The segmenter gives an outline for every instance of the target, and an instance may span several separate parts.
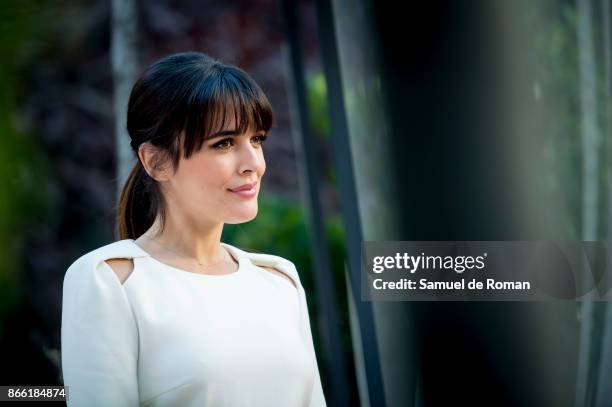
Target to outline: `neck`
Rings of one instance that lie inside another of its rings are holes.
[[[223,227],[223,223],[214,223],[204,224],[195,222],[191,219],[179,216],[168,211],[163,231],[161,225],[159,215],[150,229],[137,239],[136,243],[146,243],[151,242],[158,248],[164,249],[178,256],[195,259],[199,263],[203,265],[208,265],[217,263],[223,260],[226,256],[225,251],[220,244]]]

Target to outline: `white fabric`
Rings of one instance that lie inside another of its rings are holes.
[[[294,263],[277,256],[245,252],[233,246],[221,243],[239,262],[238,272],[217,276],[192,273],[158,262],[129,238],[105,246],[84,255],[70,266],[64,278],[61,338],[63,379],[69,394],[68,406],[199,406],[266,406],[300,406],[317,407],[326,406],[313,344],[305,295]],[[112,258],[134,258],[134,269],[123,285],[105,261]],[[298,288],[285,279],[257,266],[273,267],[289,276]]]

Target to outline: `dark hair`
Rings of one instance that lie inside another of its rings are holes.
[[[251,129],[255,131],[269,131],[273,122],[272,108],[265,94],[249,75],[241,69],[214,59],[203,53],[185,52],[168,56],[152,64],[137,81],[132,89],[128,103],[127,128],[131,140],[130,145],[138,160],[125,182],[119,201],[117,224],[120,239],[135,239],[148,230],[159,214],[162,230],[166,220],[166,207],[158,183],[148,175],[138,157],[138,149],[142,143],[147,142],[157,147],[162,154],[160,160],[171,162],[175,171],[182,157],[188,158],[201,148],[204,140],[224,128],[233,117],[239,135]]]

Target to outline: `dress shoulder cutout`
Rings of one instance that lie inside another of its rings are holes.
[[[300,278],[294,263],[287,259],[280,256],[268,254],[248,252],[233,246],[223,243],[221,244],[228,249],[233,251],[240,256],[244,256],[250,260],[253,265],[274,268],[291,278],[294,285],[299,288],[301,284]]]
[[[113,271],[115,273],[121,284],[124,284],[129,277],[132,273],[134,269],[133,259],[119,258],[106,259],[105,262]]]
[[[100,266],[101,262],[116,258],[125,258],[130,259],[147,256],[148,254],[141,249],[129,239],[114,242],[98,248],[83,255],[74,261],[69,267],[66,273],[66,277],[76,272],[76,270],[95,270]]]

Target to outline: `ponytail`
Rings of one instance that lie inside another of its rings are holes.
[[[156,182],[150,178],[138,160],[131,171],[125,183],[121,193],[118,208],[117,227],[119,235],[119,239],[136,239],[149,229],[152,226],[159,211],[163,218],[163,212],[161,202],[162,197]]]

